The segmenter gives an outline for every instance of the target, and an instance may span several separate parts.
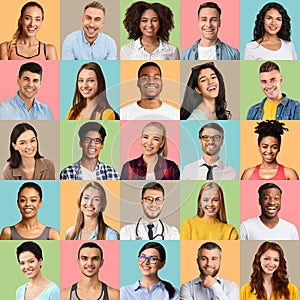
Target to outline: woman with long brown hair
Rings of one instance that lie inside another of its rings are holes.
[[[283,250],[278,243],[265,241],[258,249],[252,264],[253,271],[251,275],[251,280],[241,288],[241,300],[255,300],[259,299],[264,300],[299,300],[298,290],[296,286],[289,282],[286,263]]]
[[[76,223],[75,225],[67,229],[66,234],[66,240],[119,240],[119,234],[113,229],[106,224],[103,217],[103,213],[106,207],[107,203],[106,194],[104,188],[97,182],[90,182],[84,186],[81,192],[80,196],[78,200],[78,211]]]

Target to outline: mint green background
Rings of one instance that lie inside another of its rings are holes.
[[[266,61],[257,61],[240,61],[240,118],[245,121],[249,108],[253,105],[259,103],[266,97],[262,90],[260,86],[259,77],[259,67]],[[291,61],[277,60],[276,63],[279,66],[283,80],[281,87],[281,92],[287,94],[288,97],[295,100],[300,100],[299,81],[299,77],[300,61]]]
[[[22,273],[19,266],[16,255],[16,248],[24,241],[0,241],[0,256],[3,260],[1,264],[1,268],[2,274],[0,282],[0,286],[1,294],[0,298],[10,300],[15,298],[16,291],[18,287],[24,284],[29,281]],[[35,241],[42,249],[44,259],[41,270],[43,275],[50,280],[56,283],[59,288],[60,282],[60,241]]]
[[[69,121],[60,121],[60,146],[60,168],[61,170],[71,164],[79,160],[82,154],[82,150],[79,145],[79,138],[78,133],[79,129],[86,121]],[[119,174],[120,168],[120,139],[119,134],[120,128],[119,121],[114,121],[110,120],[108,121],[97,121],[106,129],[106,135],[104,143],[104,147],[100,153],[99,158],[100,161],[116,169]]]
[[[158,0],[156,1],[147,1],[150,3],[158,2],[167,6],[172,10],[173,14],[173,18],[175,29],[171,30],[170,34],[169,43],[174,44],[176,45],[179,50],[180,40],[180,5],[179,1],[167,0]],[[133,40],[129,40],[127,39],[128,35],[128,33],[124,27],[123,22],[125,15],[126,10],[130,7],[132,3],[137,2],[136,0],[123,0],[121,1],[120,2],[120,44],[121,48],[124,44],[134,41]]]
[[[180,182],[180,200],[181,204],[180,209],[180,226],[182,225],[182,221],[189,218],[193,218],[197,213],[198,201],[198,197],[201,186],[207,182],[206,180],[192,181],[186,180]],[[238,181],[225,180],[221,182],[217,182],[221,187],[224,193],[225,207],[227,219],[227,223],[233,225],[239,233],[240,217],[240,186]]]

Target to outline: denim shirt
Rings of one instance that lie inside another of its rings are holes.
[[[277,106],[276,115],[276,120],[300,120],[300,102],[295,100],[289,99],[285,94],[281,94],[285,97],[284,98],[281,103]],[[264,104],[267,98],[264,98],[261,102],[252,106],[249,110],[247,114],[247,120],[262,120],[263,114],[263,110]]]
[[[238,50],[222,42],[218,39],[216,45],[216,56],[217,60],[239,60],[240,58],[240,54]],[[200,39],[199,39],[190,47],[182,51],[181,50],[180,59],[183,60],[198,60],[198,45],[200,41]]]

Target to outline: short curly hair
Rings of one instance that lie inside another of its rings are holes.
[[[170,35],[170,31],[174,28],[173,14],[172,10],[168,7],[160,3],[150,3],[143,1],[139,1],[134,3],[126,10],[125,17],[123,21],[125,28],[128,32],[128,39],[132,39],[135,40],[142,36],[142,33],[140,29],[140,23],[141,17],[145,10],[152,9],[157,13],[159,19],[160,25],[157,35],[164,41],[168,43]]]
[[[286,10],[281,4],[274,2],[270,2],[263,6],[263,7],[259,12],[256,17],[254,32],[254,41],[258,40],[258,39],[262,38],[265,33],[264,23],[264,19],[266,12],[273,8],[275,9],[281,14],[282,18],[282,25],[280,30],[277,34],[278,38],[279,38],[286,41],[291,41],[290,37],[291,35],[291,31],[290,18]]]

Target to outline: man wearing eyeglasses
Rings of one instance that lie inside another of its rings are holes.
[[[179,231],[175,226],[171,226],[162,221],[159,217],[162,211],[165,199],[164,198],[165,193],[162,185],[156,182],[147,182],[142,189],[140,203],[143,209],[143,215],[136,223],[132,224],[128,224],[121,228],[120,233],[120,239],[127,240],[179,240],[180,238]]]
[[[222,278],[217,276],[221,265],[222,251],[221,247],[217,244],[213,242],[207,242],[202,244],[198,250],[197,262],[200,273],[199,277],[186,283],[181,286],[180,293],[180,299],[185,300],[239,300],[239,289],[236,283]]]
[[[77,258],[78,265],[82,274],[80,281],[72,285],[72,287],[63,289],[61,293],[61,300],[67,300],[71,299],[74,300],[85,299],[120,300],[120,294],[119,290],[118,290],[106,285],[106,284],[98,279],[99,272],[104,262],[103,256],[103,252],[101,248],[98,244],[91,242],[86,243],[82,244],[78,251],[78,260]]]
[[[215,123],[207,123],[200,129],[199,134],[199,142],[202,148],[203,155],[200,160],[195,161],[189,164],[184,167],[181,179],[186,180],[238,180],[239,176],[237,170],[231,166],[225,163],[220,159],[219,154],[222,145],[224,140],[224,130],[219,124]]]
[[[60,180],[116,180],[120,179],[119,175],[115,169],[99,161],[99,156],[101,151],[104,147],[104,141],[106,136],[106,132],[103,126],[96,122],[87,122],[81,126],[78,133],[80,140],[79,144],[82,149],[82,156],[80,160],[67,167],[61,171],[60,176]]]

